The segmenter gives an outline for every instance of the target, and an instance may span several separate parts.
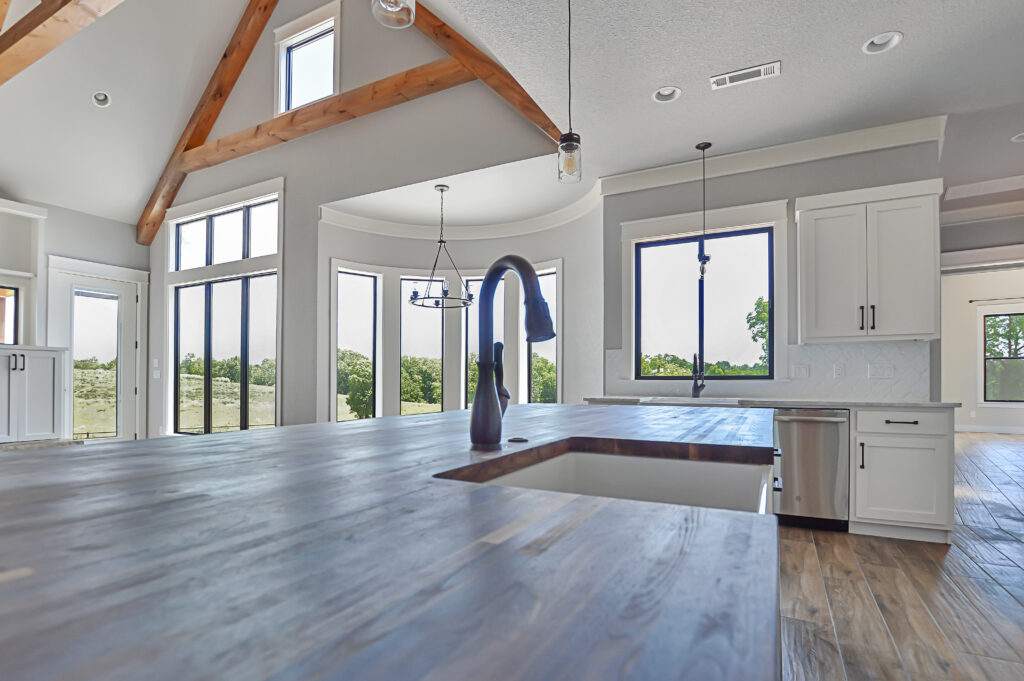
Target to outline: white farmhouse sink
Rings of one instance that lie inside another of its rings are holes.
[[[491,484],[606,497],[748,511],[772,514],[772,466],[630,456],[570,451],[558,456],[487,481]]]

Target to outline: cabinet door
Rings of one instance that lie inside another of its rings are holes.
[[[936,196],[926,196],[867,204],[867,214],[869,334],[888,336],[928,336],[938,333],[939,265],[939,235]]]
[[[866,206],[861,204],[801,212],[798,232],[800,256],[801,341],[806,340],[866,336],[867,276]]]
[[[59,354],[50,352],[27,352],[22,355],[24,364],[23,370],[19,370],[21,385],[20,405],[22,430],[21,439],[26,441],[30,440],[53,439],[61,436],[62,426],[59,417],[59,401],[62,397],[59,393],[61,370]]]
[[[861,437],[857,441],[853,463],[855,474],[855,505],[854,514],[857,519],[921,523],[952,526],[952,443],[948,437]]]
[[[19,437],[16,431],[17,415],[15,411],[16,401],[13,397],[13,391],[16,367],[19,366],[20,357],[14,354],[6,352],[0,352],[0,443],[16,441]]]

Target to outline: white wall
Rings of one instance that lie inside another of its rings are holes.
[[[1006,270],[942,275],[942,400],[964,404],[954,412],[957,430],[992,432],[1024,433],[1024,405],[997,405],[984,402],[980,384],[982,344],[978,309],[1013,301],[984,301],[984,299],[1018,297],[1017,301],[1024,309],[1024,268]]]
[[[508,254],[521,255],[533,263],[543,263],[557,259],[561,260],[559,287],[562,319],[562,332],[558,339],[562,349],[561,370],[562,400],[567,403],[580,403],[583,397],[600,393],[602,357],[602,249],[601,238],[602,210],[599,204],[581,217],[563,225],[532,234],[506,238],[449,241],[448,246],[460,270],[483,272],[495,259]],[[347,228],[321,220],[317,258],[317,337],[322,343],[329,333],[328,325],[330,300],[331,258],[337,258],[350,262],[400,269],[413,273],[429,270],[436,248],[435,237],[421,239],[388,237]],[[323,391],[324,382],[332,380],[327,369],[317,376],[317,389]],[[514,276],[509,281],[519,282]]]
[[[44,241],[46,254],[79,259],[98,263],[149,271],[149,248],[136,243],[136,226],[52,205],[40,204],[47,209],[48,215],[45,225]]]

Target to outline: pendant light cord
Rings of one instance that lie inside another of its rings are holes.
[[[572,133],[572,110],[571,105],[572,95],[571,74],[572,52],[571,46],[572,42],[571,38],[572,34],[572,21],[571,0],[567,0],[568,10],[568,28],[567,32],[568,52],[568,67],[567,71],[568,91],[568,106],[569,132]]]

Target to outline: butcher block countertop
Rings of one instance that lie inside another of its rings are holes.
[[[774,516],[503,487],[432,477],[439,473],[569,437],[684,443],[687,458],[757,457],[772,446],[772,412],[767,409],[529,405],[510,407],[503,435],[526,436],[530,443],[478,455],[468,449],[468,411],[191,437],[8,452],[0,460],[0,679],[214,680],[407,680],[679,679],[765,681],[778,678],[778,560]]]

